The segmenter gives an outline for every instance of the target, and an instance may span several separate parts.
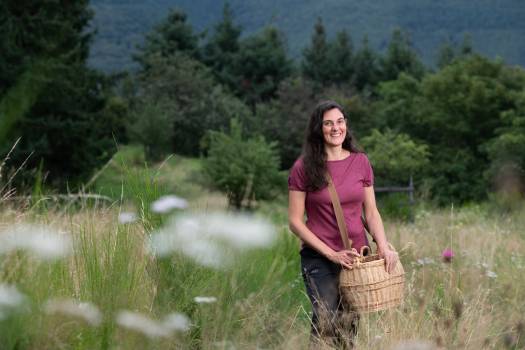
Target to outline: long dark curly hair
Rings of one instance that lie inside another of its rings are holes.
[[[319,102],[315,108],[310,117],[306,132],[305,141],[303,147],[303,163],[307,181],[307,191],[316,191],[327,186],[327,182],[325,176],[327,169],[326,164],[327,156],[325,150],[325,142],[322,129],[324,113],[335,108],[339,110],[348,121],[348,119],[342,107],[337,102],[330,100]],[[363,152],[357,144],[350,128],[348,126],[346,135],[342,145],[343,149],[353,152]]]

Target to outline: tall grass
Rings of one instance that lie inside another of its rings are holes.
[[[307,349],[309,337],[309,306],[299,269],[298,242],[287,229],[285,198],[259,207],[259,214],[269,218],[277,226],[278,238],[272,247],[249,250],[234,256],[232,265],[219,269],[205,267],[178,252],[161,258],[154,255],[147,244],[158,228],[166,224],[166,217],[150,212],[150,203],[159,196],[174,191],[163,183],[169,176],[152,167],[136,171],[130,167],[124,173],[120,187],[130,201],[106,207],[88,206],[66,210],[49,206],[35,214],[31,208],[23,210],[6,206],[0,210],[1,230],[21,222],[41,223],[71,237],[74,243],[71,255],[57,260],[40,260],[27,251],[14,251],[0,256],[0,285],[15,286],[26,298],[19,306],[5,306],[0,295],[0,348],[5,349]],[[424,207],[417,208],[414,223],[386,220],[387,235],[398,249],[406,271],[406,301],[399,309],[362,316],[356,346],[360,349],[392,349],[409,341],[428,342],[429,346],[451,349],[495,349],[524,347],[525,282],[520,278],[525,268],[524,214],[519,212],[502,215],[491,211],[491,207],[473,206],[457,209],[424,211]],[[123,310],[139,313],[158,323],[172,313],[185,314],[191,322],[190,330],[173,332],[169,337],[147,335],[123,326],[116,321]],[[92,303],[102,312],[101,323],[94,325],[80,317],[59,313],[49,313],[46,302],[68,299]],[[189,196],[191,210],[210,210],[209,192],[195,185]],[[118,223],[118,214],[124,210],[135,210],[140,214],[137,222],[124,224]],[[446,247],[455,253],[450,263],[443,262],[441,254]],[[199,296],[216,298],[214,303],[199,303],[194,299]],[[226,206],[225,199],[212,202],[215,209]],[[176,168],[181,159],[164,164],[168,168]],[[190,182],[182,174],[181,181]]]

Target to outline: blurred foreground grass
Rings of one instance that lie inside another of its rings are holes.
[[[226,200],[219,193],[204,189],[198,160],[174,157],[162,164],[145,168],[139,152],[127,148],[115,157],[95,184],[96,191],[124,201],[107,206],[89,206],[78,208],[49,207],[44,211],[4,205],[0,211],[1,233],[18,223],[33,223],[45,225],[73,239],[73,255],[53,261],[42,261],[23,251],[0,254],[0,286],[15,286],[25,299],[15,307],[9,304],[9,292],[0,292],[0,349],[307,349],[309,333],[309,306],[299,272],[298,242],[287,228],[286,195],[272,203],[262,203],[257,212],[272,221],[278,230],[277,241],[270,247],[250,250],[235,256],[233,265],[227,268],[215,269],[204,267],[180,254],[162,258],[155,257],[145,244],[154,230],[166,224],[165,216],[149,212],[150,203],[163,194],[174,193],[189,200],[189,211],[205,211],[226,210]],[[420,204],[412,224],[387,219],[385,224],[390,241],[398,248],[406,271],[406,303],[398,309],[362,317],[357,342],[358,349],[382,349],[407,348],[410,341],[420,348],[467,349],[516,349],[525,347],[525,283],[521,277],[525,268],[525,216],[523,212],[501,214],[488,205],[431,210]],[[124,328],[115,321],[120,310],[137,312],[153,320],[160,320],[174,312],[186,315],[191,323],[188,331],[174,331],[170,337]],[[91,324],[81,317],[48,311],[48,301],[60,298],[93,303],[103,315],[99,323]],[[137,212],[138,221],[126,224],[119,223],[118,216],[122,210]],[[451,248],[455,255],[450,263],[443,262],[441,255],[445,248]],[[198,303],[194,297],[213,297],[210,303]]]

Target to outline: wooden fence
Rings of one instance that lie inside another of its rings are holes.
[[[414,217],[413,209],[414,201],[414,187],[412,174],[409,179],[409,185],[406,187],[396,186],[378,187],[374,189],[376,193],[381,193],[385,192],[389,193],[402,192],[407,192],[409,197],[409,204],[410,212],[409,217],[410,215],[410,221],[413,221]]]

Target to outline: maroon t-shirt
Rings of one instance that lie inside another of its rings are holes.
[[[361,219],[364,196],[364,187],[373,186],[373,172],[367,156],[363,153],[351,153],[347,158],[335,161],[327,161],[327,168],[332,178],[342,206],[345,220],[348,230],[349,237],[352,241],[352,247],[360,251],[361,247],[369,244],[366,235]],[[307,217],[306,226],[320,239],[335,251],[339,251],[344,249],[331,200],[327,187],[317,191],[311,192],[306,191],[306,177],[301,157],[294,164],[290,171],[288,182],[288,190],[306,192],[305,208]]]

